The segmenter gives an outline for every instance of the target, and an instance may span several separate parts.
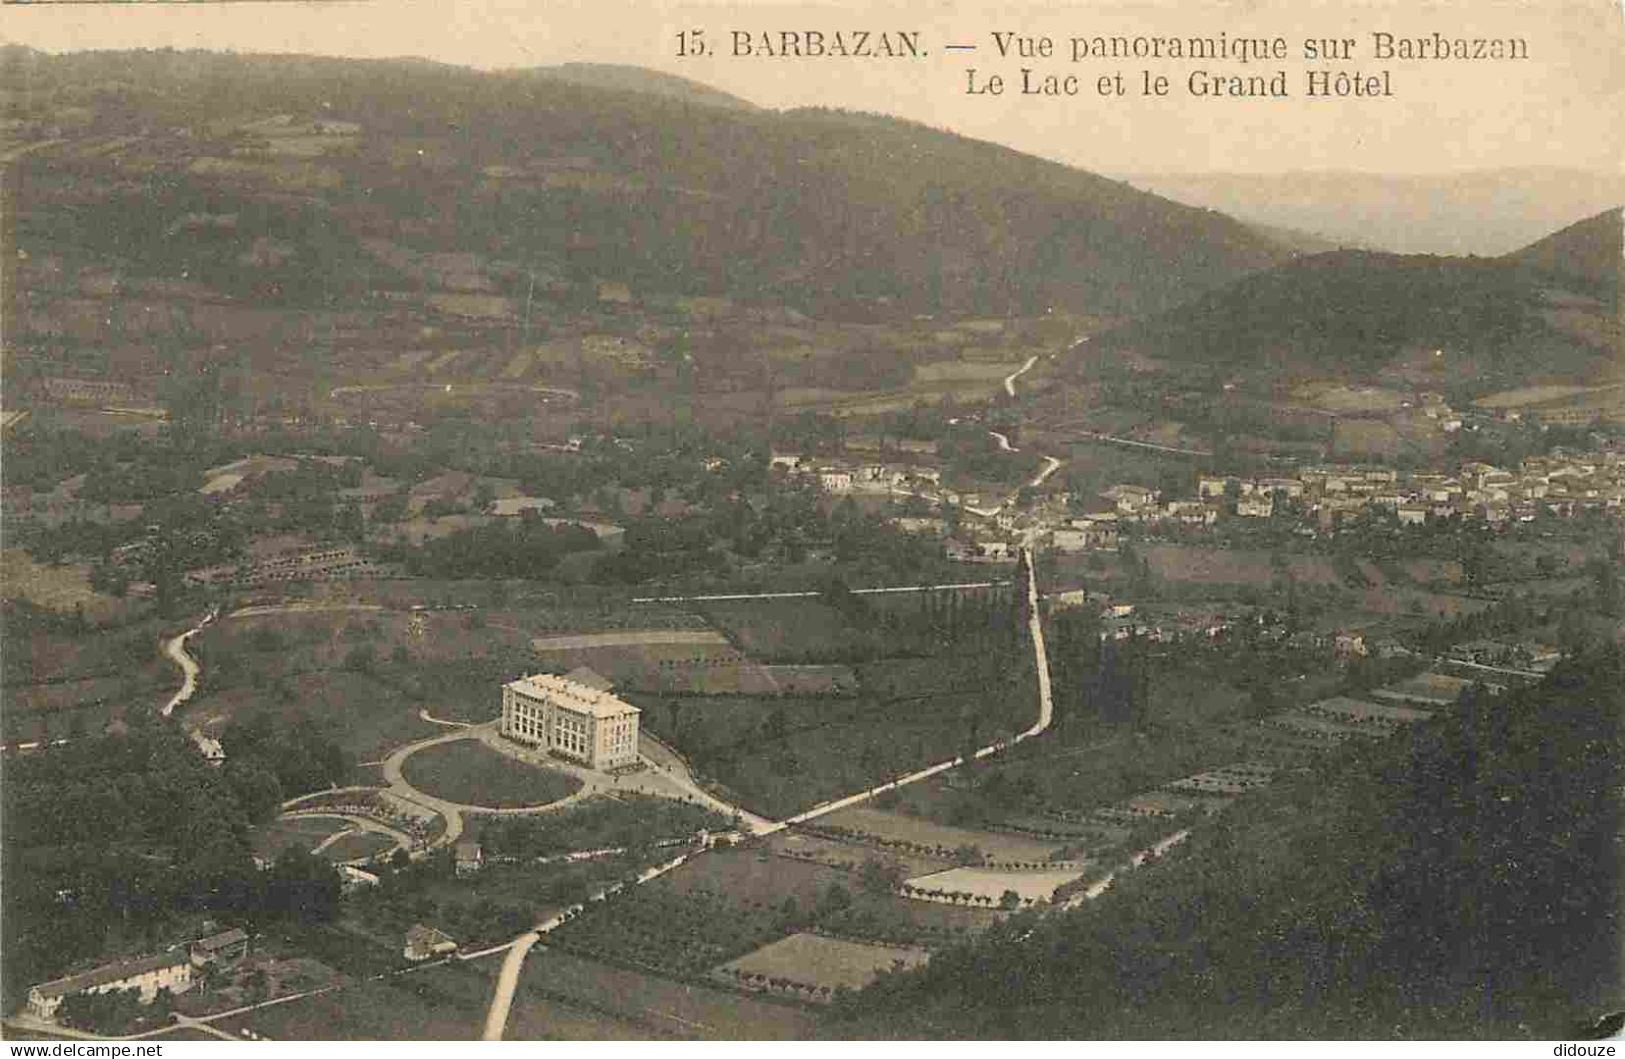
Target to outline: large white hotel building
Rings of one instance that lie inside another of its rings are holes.
[[[639,710],[608,692],[555,675],[537,674],[504,685],[500,730],[502,734],[521,743],[541,747],[580,762],[593,769],[607,770],[635,764],[638,758],[638,726]]]

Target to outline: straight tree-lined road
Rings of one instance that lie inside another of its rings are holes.
[[[634,597],[631,603],[675,603],[714,602],[814,598],[821,596],[822,591],[795,591],[693,595],[679,596]],[[852,595],[906,594],[936,591],[968,590],[1007,586],[1009,581],[981,581],[966,583],[951,583],[877,587],[850,589]]]
[[[777,823],[751,818],[746,828],[758,835],[769,835],[864,802],[881,794],[939,775],[972,760],[984,759],[1046,731],[1053,721],[1052,690],[1041,619],[1032,551],[1036,530],[1029,530],[1020,551],[1025,573],[1029,631],[1037,674],[1038,714],[1032,726],[1006,741],[997,741],[972,753],[934,764],[875,787],[820,804]],[[569,912],[558,915],[511,941],[494,993],[483,1033],[484,1040],[501,1040],[525,956],[541,937],[568,919]],[[641,598],[632,602],[692,602],[734,599],[804,598],[818,596],[815,592]],[[1015,397],[1015,381],[1037,364],[1036,354],[1003,380],[1006,394]],[[1038,487],[1063,464],[1060,460],[1046,455],[1045,465],[1028,485]],[[938,588],[991,587],[992,583],[967,585],[912,586],[903,588],[859,590],[855,592],[922,591]],[[670,871],[688,860],[686,855],[641,876],[630,885],[637,885]],[[989,512],[975,512],[990,517],[1015,500],[1011,497]],[[992,432],[1003,448],[1010,449],[1008,437]],[[607,899],[622,888],[616,885],[595,899]],[[1087,341],[1086,337],[1075,342],[1073,348]]]

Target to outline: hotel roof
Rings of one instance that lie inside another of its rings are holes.
[[[545,698],[566,709],[602,719],[638,714],[640,710],[606,691],[595,689],[566,678],[550,674],[535,674],[510,683],[509,687],[528,696]]]

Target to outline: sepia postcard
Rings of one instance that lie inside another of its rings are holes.
[[[1614,0],[922,0],[902,5],[704,0],[323,0],[6,3],[0,11],[0,1028],[9,1054],[144,1059],[225,1042],[632,1041],[972,1042],[1001,1040],[1262,1041],[1521,1042],[1519,1054],[1611,1055],[1621,1024],[1621,722],[1625,707],[1625,7]]]

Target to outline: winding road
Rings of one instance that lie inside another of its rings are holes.
[[[1033,355],[1018,369],[1003,380],[1004,388],[1008,397],[1015,397],[1015,380],[1033,368],[1038,359],[1038,355]]]
[[[1038,681],[1038,716],[1032,726],[1006,741],[1002,740],[979,749],[969,757],[961,756],[929,766],[875,787],[820,804],[782,821],[768,822],[736,808],[728,807],[741,815],[752,834],[766,836],[864,802],[886,792],[936,776],[970,761],[987,758],[1046,731],[1053,721],[1053,697],[1042,625],[1039,615],[1038,594],[1030,539],[1021,549],[1025,570],[1029,617],[1028,626],[1033,645]],[[483,1040],[501,1040],[525,957],[542,936],[561,925],[583,906],[575,906],[534,927],[511,941],[495,987],[484,1030]],[[666,873],[686,862],[691,854],[686,854],[641,874],[631,885],[638,885]],[[596,895],[592,900],[602,900],[624,888],[617,884]],[[719,803],[695,783],[693,788],[710,802]]]
[[[751,833],[764,836],[857,805],[881,794],[928,779],[973,760],[984,759],[1045,732],[1053,721],[1053,698],[1032,551],[1034,531],[1029,531],[1021,549],[1038,691],[1038,714],[1032,726],[1009,739],[997,741],[974,752],[932,765],[877,786],[811,808],[782,821],[772,822],[716,799],[695,781],[681,758],[672,753],[669,761],[651,761],[660,774],[712,807],[738,816]],[[643,871],[635,880],[606,887],[587,901],[561,911],[505,944],[462,957],[475,958],[506,950],[483,1028],[482,1039],[501,1041],[526,955],[542,938],[595,901],[605,900],[629,886],[640,885],[682,866],[694,854],[686,853]],[[447,829],[437,845],[452,843],[463,832],[462,815],[464,811],[525,813],[546,811],[594,792],[590,782],[573,795],[545,806],[503,811],[458,804],[430,796],[407,783],[402,774],[404,759],[421,748],[461,739],[479,738],[488,725],[463,727],[395,750],[383,763],[383,774],[390,790],[440,811],[447,821]],[[185,641],[201,629],[201,625],[169,641],[165,652],[183,669],[183,686],[163,711],[166,716],[195,693],[199,668],[185,651]],[[640,598],[633,602],[685,602],[737,599],[808,598],[817,592]],[[980,582],[973,585],[962,584],[855,590],[872,593],[991,587],[1005,582]],[[1003,381],[1007,395],[1015,396],[1015,380],[1032,368],[1039,358],[1035,355]],[[1058,469],[1062,461],[1046,455],[1045,466],[1030,483],[1036,488]],[[234,612],[233,617],[277,612],[285,608],[263,607]],[[992,432],[1010,452],[1008,437]],[[443,724],[449,723],[428,716],[425,710],[423,719]],[[1101,889],[1111,884],[1109,875]]]
[[[645,870],[631,883],[611,885],[583,902],[565,909],[513,940],[507,947],[507,955],[500,970],[482,1034],[482,1041],[498,1041],[502,1039],[513,996],[526,955],[542,937],[564,923],[592,903],[606,899],[629,885],[639,885],[665,874],[686,863],[690,855],[686,853],[669,861]],[[485,950],[480,956],[501,949]]]
[[[196,661],[186,652],[186,642],[202,630],[203,623],[170,639],[165,645],[164,654],[181,669],[183,677],[182,685],[159,711],[162,716],[169,717],[177,707],[182,705],[195,695],[200,668]]]

